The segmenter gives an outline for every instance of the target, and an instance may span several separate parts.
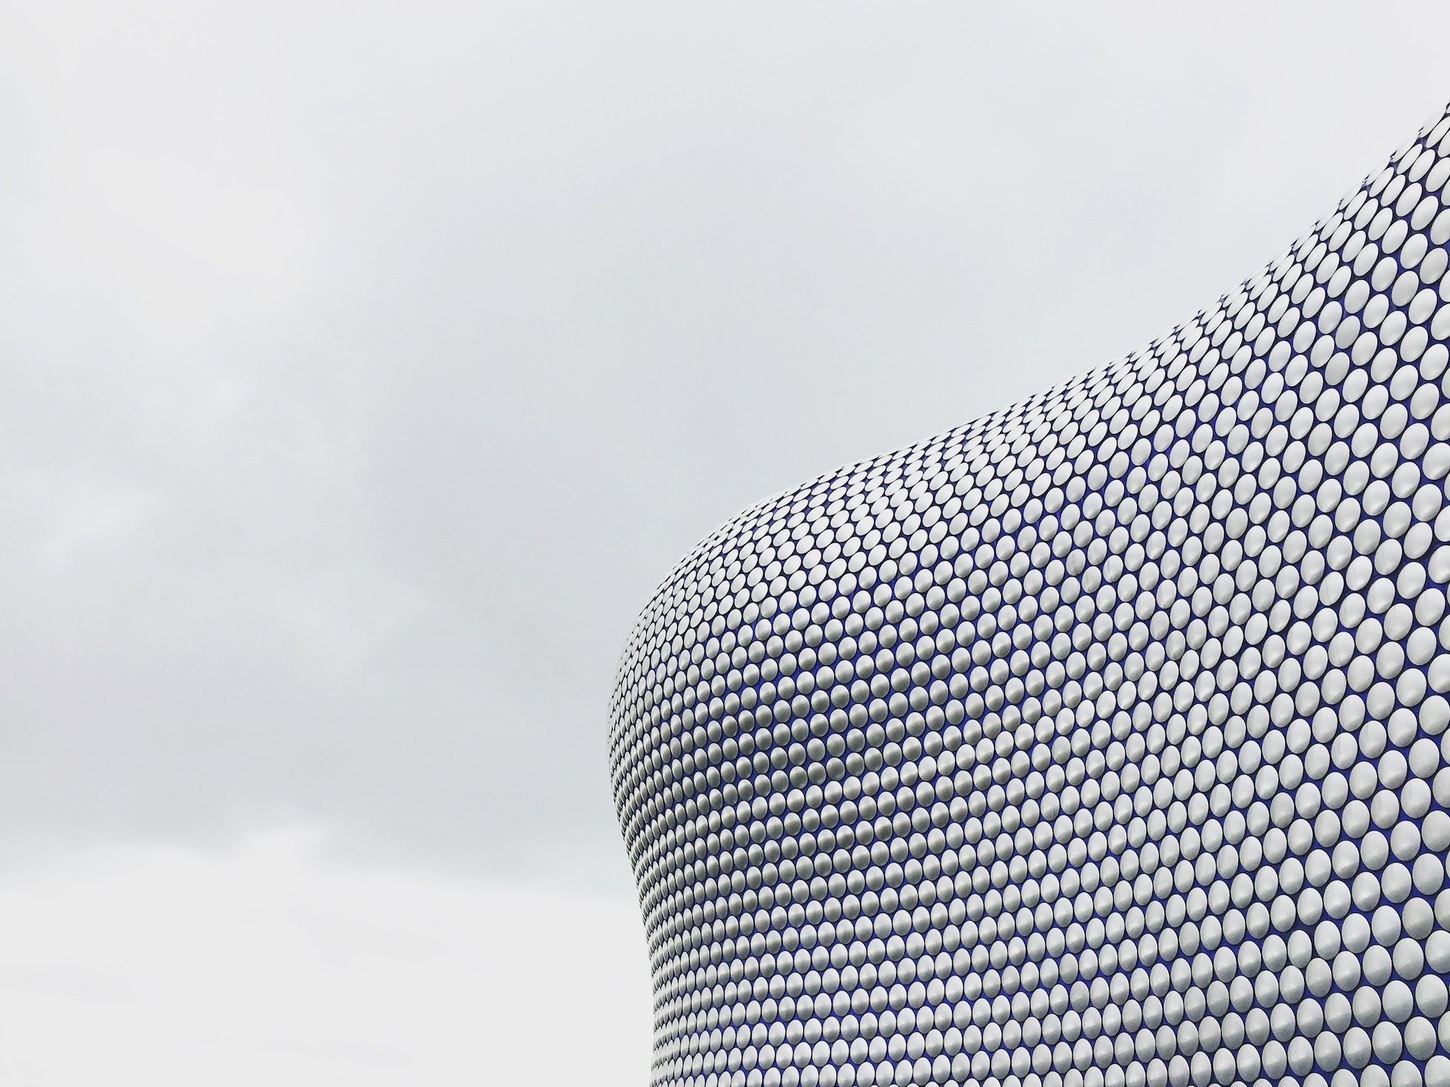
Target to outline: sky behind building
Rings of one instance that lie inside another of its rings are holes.
[[[593,1058],[621,1083],[642,1082],[648,1026],[643,950],[603,769],[604,708],[615,662],[635,612],[680,553],[741,506],[793,482],[956,425],[1146,343],[1258,270],[1450,98],[1442,55],[1450,14],[1435,5],[1218,5],[1206,11],[867,5],[141,3],[14,3],[0,8],[0,905],[44,947],[0,982],[0,1058],[38,1083],[94,1082],[35,1041],[87,1000],[165,1021],[164,998],[227,1013],[221,995],[174,997],[227,972],[177,973],[213,940],[218,954],[246,939],[301,948],[227,991],[280,992],[311,940],[296,911],[381,911],[400,948],[362,986],[432,992],[439,1022],[467,999],[409,957],[414,927],[458,941],[457,986],[501,930],[519,947],[560,947],[587,931],[640,967],[598,968],[598,990],[516,1021],[484,1013],[442,1067],[410,1064],[427,1032],[383,1000],[350,1018],[394,1033],[394,1064],[343,1033],[349,1082],[478,1079],[489,1038],[626,1038]],[[131,958],[106,902],[129,894],[139,917],[163,917],[182,886],[215,878],[275,888],[273,921],[226,913],[224,896],[187,900],[203,936],[171,944],[166,924]],[[348,950],[333,948],[288,1021],[301,1038],[327,1032],[312,1010],[359,986]],[[162,1041],[149,1058],[129,1049],[110,1082],[194,1082],[208,1049],[167,1081]],[[115,958],[115,985],[94,987],[63,950],[89,931]],[[278,1083],[328,1081],[284,1044],[249,1064]],[[413,880],[392,900],[377,884]]]

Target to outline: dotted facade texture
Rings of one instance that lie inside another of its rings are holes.
[[[654,1084],[703,1087],[821,1087],[960,1083],[979,1087],[1450,1086],[1450,894],[1445,863],[1450,840],[1450,505],[1450,275],[1450,115],[1435,120],[1265,272],[1145,349],[1013,407],[904,450],[831,473],[747,510],[702,542],[656,591],[628,642],[611,699],[609,749],[614,797],[639,889],[654,980]]]

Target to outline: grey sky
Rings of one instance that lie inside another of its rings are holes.
[[[1450,11],[1438,5],[1215,5],[1207,10],[851,4],[140,4],[18,3],[0,9],[0,822],[11,846],[118,839],[203,839],[300,819],[324,822],[353,853],[622,888],[628,880],[606,790],[603,713],[613,666],[636,609],[679,554],[741,505],[802,478],[957,424],[1144,343],[1218,296],[1279,251],[1450,96],[1442,62]]]

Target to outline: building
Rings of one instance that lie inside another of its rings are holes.
[[[1147,348],[1020,404],[890,455],[833,472],[746,510],[702,542],[656,590],[627,644],[610,704],[613,791],[645,918],[656,996],[654,1083],[700,1087],[820,1087],[955,1083],[992,1087],[1155,1087],[1215,1084],[1450,1087],[1450,896],[1444,867],[1450,840],[1450,623],[1445,617],[1450,561],[1449,279],[1450,115],[1429,126],[1269,268]]]

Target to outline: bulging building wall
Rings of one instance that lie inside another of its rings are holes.
[[[1450,624],[1445,617],[1450,565],[1450,304],[1450,116],[1427,127],[1270,267],[1145,349],[1010,408],[906,449],[831,473],[748,509],[703,541],[656,590],[627,643],[610,703],[609,752],[614,795],[644,914],[655,987],[654,1084],[699,1087],[818,1087],[958,1083],[990,1087],[1155,1087],[1215,1084],[1450,1087],[1450,896],[1444,867],[1450,840]]]

